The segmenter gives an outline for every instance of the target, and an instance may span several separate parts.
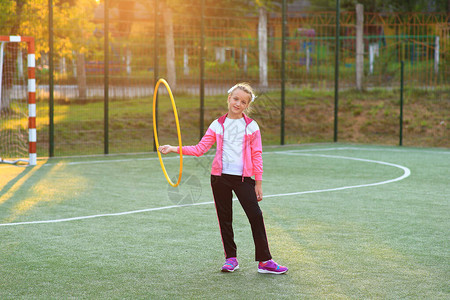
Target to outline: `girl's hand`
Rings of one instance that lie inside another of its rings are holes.
[[[261,180],[257,180],[255,186],[255,191],[257,198],[258,201],[261,201],[263,199],[262,182]]]
[[[159,146],[158,151],[163,154],[167,154],[173,152],[177,153],[177,148],[170,145],[162,145],[164,146]]]

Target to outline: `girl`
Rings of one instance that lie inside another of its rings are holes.
[[[211,171],[211,183],[225,254],[226,261],[222,268],[222,272],[232,272],[240,267],[236,258],[237,248],[235,243],[232,222],[232,190],[236,194],[250,222],[255,246],[255,260],[259,261],[258,272],[263,273],[282,274],[287,272],[288,268],[277,264],[272,259],[269,249],[262,213],[258,203],[263,198],[262,185],[262,175],[263,171],[262,158],[262,147],[260,131],[256,122],[248,117],[244,112],[248,112],[251,104],[256,98],[250,85],[246,83],[239,83],[231,88],[228,92],[228,113],[211,123],[206,133],[198,144],[194,146],[183,146],[182,154],[200,156],[207,152],[213,144],[217,142],[217,148]],[[164,145],[158,149],[163,155],[172,152],[179,153],[179,147]]]

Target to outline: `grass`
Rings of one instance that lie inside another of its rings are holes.
[[[2,273],[0,280],[0,299],[32,298],[38,299],[59,298],[151,298],[215,299],[220,298],[255,299],[400,298],[449,299],[448,279],[450,274],[448,180],[450,167],[449,150],[337,144],[264,148],[264,199],[261,203],[272,253],[275,260],[289,267],[289,274],[281,276],[257,274],[251,232],[243,210],[235,203],[234,220],[235,234],[241,268],[230,275],[219,271],[224,258],[209,182],[211,157],[185,158],[182,184],[177,190],[167,185],[155,154],[123,155],[42,160],[34,169],[0,165],[0,266]],[[366,160],[386,162],[408,168],[412,174],[403,180],[379,185],[324,192],[320,190],[376,183],[398,178],[406,173],[399,167],[371,162]],[[104,216],[54,223],[22,224],[17,223],[95,215]],[[166,168],[172,176],[177,173],[178,158],[165,157]],[[145,211],[122,215],[113,214],[144,209]],[[279,194],[303,192],[285,196]]]

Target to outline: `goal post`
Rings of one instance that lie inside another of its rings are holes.
[[[0,36],[0,163],[6,163],[15,164],[21,161],[26,162],[30,165],[36,165],[37,158],[36,149],[37,132],[36,131],[36,90],[35,67],[35,42],[33,37],[17,36]],[[14,57],[12,61],[6,62],[5,57],[9,56],[5,46],[11,43],[26,43],[27,53],[27,78],[25,84],[20,84],[22,72],[20,67],[22,60],[21,52],[19,51],[20,47],[16,47]],[[19,105],[14,103],[15,100],[20,104],[21,98],[26,98],[26,104],[23,108]],[[25,125],[21,124],[21,118],[20,114],[25,114],[27,121]],[[28,139],[25,138],[26,130],[21,127],[28,127]],[[21,91],[22,85],[26,91]],[[15,114],[19,116],[14,120]],[[7,68],[9,63],[12,67]],[[16,148],[11,145],[18,145]],[[25,135],[21,132],[25,131]]]

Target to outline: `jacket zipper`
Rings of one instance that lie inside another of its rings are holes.
[[[244,178],[245,162],[245,152],[247,147],[246,146],[246,142],[247,130],[248,124],[246,119],[244,115],[245,125],[246,123],[245,127],[243,143],[243,161],[242,178],[242,182],[244,182]],[[221,123],[222,129],[223,129],[222,140],[221,158],[222,162],[222,169],[221,173],[222,175],[223,167],[223,156],[224,138],[225,132],[224,123]]]
[[[242,182],[244,182],[244,178],[245,162],[246,161],[245,158],[247,156],[245,156],[247,149],[246,139],[247,135],[247,130],[248,124],[244,116],[245,124],[246,122],[245,128],[243,142],[243,155],[242,153],[243,161],[242,179]]]

